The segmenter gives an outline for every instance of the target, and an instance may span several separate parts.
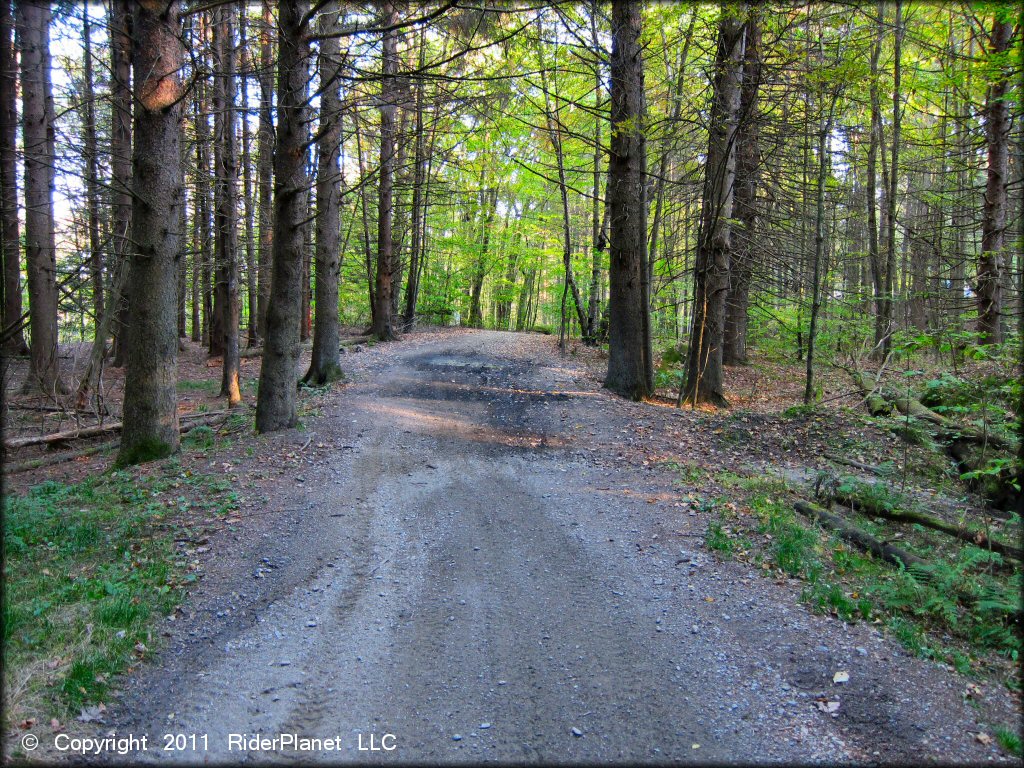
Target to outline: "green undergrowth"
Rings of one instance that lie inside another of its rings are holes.
[[[925,568],[897,569],[857,549],[795,512],[794,501],[809,496],[809,490],[793,488],[781,480],[764,476],[748,477],[729,471],[716,474],[715,482],[728,493],[693,507],[708,514],[705,546],[722,557],[749,562],[766,575],[803,581],[801,600],[815,610],[849,622],[867,621],[884,626],[913,655],[945,663],[967,675],[993,669],[1012,690],[1021,688],[1017,666],[1023,641],[1012,615],[1021,608],[1021,571],[1006,564],[1000,555],[916,525],[899,524],[858,514],[849,520],[868,533],[919,556],[929,563]],[[870,490],[876,502],[892,505],[909,504],[906,497],[880,485]]]
[[[25,718],[74,716],[84,707],[105,701],[114,676],[148,656],[157,642],[156,621],[173,610],[187,585],[197,579],[198,561],[190,560],[181,545],[199,519],[222,517],[235,508],[237,499],[225,479],[188,472],[175,458],[141,469],[117,470],[69,484],[47,481],[4,501],[5,592],[3,610],[5,729]],[[205,445],[213,438],[199,427],[186,436],[185,447]]]

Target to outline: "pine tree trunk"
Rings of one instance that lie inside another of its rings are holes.
[[[216,61],[214,99],[215,121],[216,276],[214,316],[218,318],[221,335],[219,346],[223,358],[220,396],[227,396],[229,408],[241,402],[239,383],[239,333],[240,313],[238,279],[237,192],[238,167],[235,110],[236,76],[233,12],[230,8],[222,7],[214,11],[213,31]]]
[[[279,9],[277,130],[274,175],[275,180],[272,290],[268,306],[255,422],[257,431],[267,432],[294,426],[297,420],[296,405],[303,253],[303,220],[308,217],[304,206],[308,184],[306,161],[308,63],[310,51],[304,19],[308,8],[308,1],[282,3]]]
[[[643,287],[646,279],[647,240],[646,159],[644,74],[640,43],[641,27],[641,7],[628,0],[615,0],[612,7],[611,100],[610,123],[617,128],[612,132],[608,173],[607,201],[610,222],[609,321],[609,356],[605,387],[626,398],[639,400],[653,395],[653,382],[648,379],[647,370],[651,352],[649,336],[645,332],[644,316],[650,311]]]
[[[257,288],[257,320],[261,335],[265,335],[267,311],[270,297],[270,277],[272,269],[273,231],[273,196],[274,148],[275,137],[272,108],[273,92],[273,48],[271,30],[273,21],[270,0],[263,0],[263,18],[260,33],[260,66],[258,78],[260,89],[259,127],[257,136],[258,152],[257,181],[258,200],[259,234]]]
[[[326,37],[320,41],[319,68],[322,77],[320,105],[319,151],[316,186],[317,215],[316,220],[316,283],[315,320],[311,363],[303,380],[317,386],[342,377],[339,353],[339,278],[340,258],[339,239],[340,217],[340,156],[342,136],[342,104],[338,37]],[[328,33],[337,26],[338,16],[337,3],[333,2],[321,13],[320,32]]]
[[[26,260],[30,318],[30,368],[24,391],[39,390],[52,397],[66,390],[60,376],[57,330],[56,256],[52,192],[54,187],[54,128],[52,94],[50,79],[49,26],[51,16],[49,5],[38,0],[17,3],[17,31],[21,56],[23,115]]]
[[[128,333],[122,440],[118,460],[119,465],[132,464],[169,455],[178,449],[179,441],[176,388],[177,369],[176,306],[175,292],[167,287],[174,285],[181,245],[178,223],[182,201],[182,177],[179,153],[182,88],[179,74],[182,66],[182,34],[178,2],[147,2],[134,5],[132,62],[135,78],[134,100],[135,108],[133,167],[133,200],[129,298],[133,311]]]
[[[425,219],[424,192],[426,159],[425,154],[424,97],[425,83],[420,79],[416,84],[416,103],[414,149],[414,170],[411,212],[411,222],[412,230],[409,263],[409,272],[406,286],[403,322],[405,330],[411,330],[414,323],[420,284],[421,256]],[[426,27],[420,34],[418,66],[421,70],[425,66],[426,42]]]
[[[2,313],[3,351],[7,354],[23,354],[28,352],[23,330],[22,305],[20,224],[18,214],[17,143],[17,65],[13,39],[14,25],[10,1],[0,0],[0,247],[3,259],[3,294]]]
[[[751,7],[746,24],[746,36],[738,126],[736,138],[736,176],[734,188],[734,214],[737,224],[733,234],[729,289],[727,296],[723,354],[723,364],[738,365],[747,363],[747,349],[746,342],[751,283],[757,244],[755,230],[758,216],[757,201],[760,167],[758,93],[761,76],[761,38],[760,9]]]
[[[240,131],[242,144],[241,159],[243,187],[247,315],[247,346],[251,348],[259,345],[260,331],[258,312],[256,246],[254,239],[255,223],[255,208],[252,197],[253,190],[251,140],[251,132],[249,126],[249,79],[252,69],[252,55],[248,48],[248,16],[247,3],[238,6],[239,50],[243,58],[240,67],[241,102],[243,111]]]
[[[731,254],[731,226],[729,222],[733,214],[733,183],[735,172],[734,144],[739,103],[744,37],[744,21],[735,5],[723,4],[715,63],[714,89],[709,140],[695,270],[695,305],[685,382],[681,399],[693,405],[708,403],[718,406],[728,406],[723,393],[724,377],[722,362],[726,297],[728,292]]]
[[[222,333],[214,311],[212,270],[214,261],[214,250],[215,230],[212,220],[215,215],[215,203],[211,203],[211,179],[217,169],[211,167],[211,143],[206,94],[207,84],[202,79],[195,86],[195,115],[197,177],[196,190],[196,208],[198,219],[196,226],[200,229],[201,248],[196,255],[201,277],[203,326],[202,337],[210,355],[220,354],[220,345],[222,341]]]
[[[113,268],[119,270],[130,269],[130,226],[132,218],[132,117],[133,113],[132,90],[132,3],[128,0],[111,0],[110,45],[111,57],[111,160]],[[124,293],[116,299],[115,319],[112,329],[115,338],[113,367],[121,367],[125,364],[128,316],[128,277],[126,273],[123,277]]]
[[[395,170],[395,116],[397,108],[395,104],[395,78],[398,66],[397,41],[397,31],[384,31],[382,47],[382,75],[380,112],[381,126],[378,221],[376,288],[374,293],[373,334],[383,342],[397,338],[392,313],[395,268],[393,246],[393,185]],[[385,0],[382,7],[382,23],[386,28],[398,23],[398,12],[393,0]]]
[[[102,249],[100,239],[98,149],[96,133],[95,107],[93,94],[92,37],[88,5],[82,5],[83,21],[82,35],[83,43],[83,75],[82,98],[84,103],[83,128],[83,142],[88,221],[90,279],[92,286],[94,329],[98,329],[104,309],[104,289]]]
[[[988,157],[982,227],[981,253],[978,259],[977,278],[978,329],[981,344],[999,344],[1003,338],[1001,317],[1003,300],[1002,264],[1005,232],[1007,225],[1007,184],[1009,180],[1009,130],[1010,126],[1008,92],[1009,87],[1008,64],[997,66],[998,75],[988,88],[985,109],[985,123]],[[1005,55],[1010,46],[1012,33],[1011,8],[1007,6],[996,6],[989,48],[990,56]]]

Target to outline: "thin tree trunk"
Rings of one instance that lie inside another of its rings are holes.
[[[605,387],[624,397],[639,400],[653,395],[653,383],[648,376],[651,349],[644,319],[649,313],[649,305],[643,287],[646,281],[647,238],[646,161],[644,74],[640,41],[642,18],[640,5],[626,0],[615,0],[612,7],[611,100],[610,122],[616,128],[612,133],[609,159],[607,201],[610,222],[609,321],[609,356]]]
[[[827,117],[824,113],[824,105],[820,103],[818,108],[822,110],[818,139],[818,167],[816,189],[816,199],[814,252],[812,268],[812,281],[811,310],[808,331],[804,404],[811,405],[814,401],[814,368],[817,327],[821,304],[821,288],[824,254],[825,232],[825,192],[828,175],[831,165],[828,141],[831,133],[834,114],[838,93],[832,92]],[[824,67],[824,62],[819,62],[819,66]]]
[[[357,115],[353,117],[360,182],[359,187],[359,202],[363,245],[368,297],[371,319],[371,329],[375,327],[376,309],[375,274],[373,254],[371,244],[368,205],[368,196],[367,175],[362,147],[360,123]]]
[[[22,303],[20,222],[18,216],[17,143],[17,63],[13,41],[14,25],[10,1],[0,0],[0,246],[3,258],[3,296],[2,315],[3,351],[8,354],[23,354],[29,352],[23,330]]]
[[[582,300],[572,267],[571,212],[568,196],[568,190],[562,136],[562,129],[551,105],[551,95],[547,83],[546,66],[541,62],[541,82],[545,101],[546,125],[555,153],[557,166],[559,189],[562,208],[562,233],[564,288],[561,305],[560,346],[564,351],[566,324],[565,309],[567,291],[571,293],[578,320],[582,329],[587,328],[586,309]],[[646,218],[646,200],[644,204]]]
[[[258,298],[255,232],[255,208],[252,197],[253,187],[251,156],[251,132],[249,126],[249,79],[252,68],[252,56],[248,49],[248,36],[247,3],[241,3],[238,8],[239,48],[243,57],[240,68],[241,100],[242,107],[241,134],[242,149],[241,158],[243,186],[247,314],[247,346],[251,348],[259,345],[260,333],[258,310]]]
[[[132,127],[133,111],[132,88],[132,17],[130,0],[111,0],[110,45],[111,57],[111,160],[113,269],[130,269],[130,226],[133,213],[132,182]],[[129,280],[126,274],[124,280],[124,294],[117,296],[115,318],[111,328],[115,338],[112,366],[121,367],[125,365],[129,306],[128,302]]]
[[[660,156],[655,183],[655,204],[650,236],[648,282],[653,285],[653,265],[657,258],[660,231],[663,225],[662,216],[666,183],[669,170],[670,151],[668,133],[665,143],[665,147]],[[671,94],[672,107],[669,125],[674,127],[679,124],[682,112],[683,91],[688,74],[686,66],[697,17],[697,12],[692,12],[685,36],[682,49],[677,63],[676,78]]]
[[[279,6],[278,64],[278,120],[275,162],[274,225],[272,291],[268,308],[255,422],[257,431],[266,432],[291,427],[296,424],[297,365],[299,353],[300,313],[302,283],[303,235],[302,221],[308,216],[304,206],[308,184],[306,164],[308,63],[310,51],[306,35],[305,17],[309,6],[307,0],[297,0]]]
[[[904,31],[901,0],[896,0],[894,4],[894,76],[893,99],[893,129],[891,155],[891,165],[888,173],[886,227],[886,264],[885,279],[886,321],[888,330],[883,347],[883,355],[891,351],[892,333],[895,328],[894,308],[893,304],[896,273],[896,229],[897,195],[899,178],[898,165],[901,140],[902,104],[901,81],[902,67],[901,62]]]
[[[179,212],[182,196],[182,180],[179,149],[182,90],[180,75],[183,57],[178,2],[156,4],[140,3],[134,6],[132,60],[135,77],[134,101],[136,108],[134,131],[132,240],[129,291],[133,315],[128,330],[129,338],[125,380],[124,414],[121,446],[117,462],[123,466],[169,455],[178,449],[179,441],[176,388],[177,369],[176,298],[168,286],[173,285],[180,255]]]
[[[211,166],[210,161],[210,132],[208,119],[205,107],[205,83],[201,80],[195,87],[194,111],[194,122],[196,134],[196,196],[195,207],[197,220],[194,225],[198,231],[198,246],[195,256],[195,267],[199,272],[201,294],[202,320],[201,339],[208,350],[212,352],[212,282],[211,278],[212,248],[212,235],[210,189]]]
[[[83,18],[82,38],[83,42],[83,84],[82,97],[84,102],[83,135],[88,222],[89,246],[90,251],[89,262],[93,299],[94,328],[98,329],[104,310],[103,262],[100,238],[98,152],[93,84],[93,77],[91,33],[91,23],[88,4],[81,7]]]
[[[870,60],[870,89],[871,123],[867,165],[867,188],[866,192],[869,242],[869,259],[871,270],[875,309],[874,355],[883,358],[890,344],[891,330],[891,296],[887,296],[885,292],[888,281],[885,266],[882,260],[879,239],[880,230],[877,219],[876,196],[878,187],[877,176],[877,165],[882,137],[882,127],[878,80],[878,66],[884,30],[885,5],[878,3],[877,36],[872,46]]]
[[[56,256],[52,192],[54,187],[54,126],[50,71],[49,35],[50,11],[49,4],[36,0],[17,3],[18,42],[21,50],[25,197],[25,237],[30,319],[30,369],[23,391],[40,390],[51,398],[67,390],[61,378],[58,353],[57,316]]]
[[[257,181],[259,226],[259,242],[257,288],[257,321],[261,336],[265,334],[267,310],[270,296],[270,279],[272,268],[273,230],[273,184],[275,135],[272,110],[273,88],[273,47],[271,35],[273,20],[270,0],[263,0],[263,18],[260,30],[260,66],[258,80],[260,89],[259,127],[257,136],[258,150]]]
[[[218,71],[215,77],[215,94],[216,220],[216,278],[214,315],[218,318],[221,332],[222,378],[220,395],[227,397],[229,408],[241,402],[239,379],[240,364],[239,349],[239,333],[240,315],[238,276],[237,189],[238,165],[235,111],[236,86],[235,77],[235,50],[233,12],[229,7],[221,7],[215,11],[213,27]]]
[[[315,319],[311,363],[303,380],[317,386],[342,378],[339,353],[339,284],[340,252],[339,247],[342,116],[340,44],[338,38],[326,36],[320,43],[319,66],[322,80],[320,102],[319,152],[316,185],[317,216],[316,221],[316,284]],[[327,34],[337,26],[339,13],[336,2],[331,2],[322,12],[320,18],[320,31]]]
[[[414,149],[414,171],[411,212],[411,222],[412,230],[409,263],[409,272],[406,287],[403,322],[405,330],[411,330],[414,323],[420,283],[420,261],[425,221],[424,200],[425,168],[424,96],[425,84],[421,78],[416,84],[416,101]],[[418,67],[423,70],[426,60],[426,26],[420,33]]]
[[[378,220],[377,263],[373,333],[379,340],[388,341],[397,338],[392,312],[395,268],[395,255],[393,251],[393,222],[395,155],[396,76],[398,69],[397,32],[393,29],[383,33],[382,54],[382,75],[380,112],[381,126]],[[394,27],[398,22],[398,12],[393,0],[385,0],[382,7],[382,22],[385,27]]]
[[[1010,65],[1007,63],[997,67],[997,75],[987,90],[985,110],[985,123],[988,157],[982,227],[981,253],[978,258],[977,277],[978,330],[981,344],[999,344],[1003,337],[1001,317],[1003,300],[1002,264],[1005,232],[1007,225],[1007,184],[1009,180],[1009,103],[1008,98]],[[988,54],[994,57],[1004,55],[1010,48],[1012,32],[1012,7],[996,5]]]

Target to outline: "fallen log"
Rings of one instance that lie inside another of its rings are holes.
[[[864,396],[869,412],[873,415],[887,415],[894,408],[903,415],[927,422],[939,428],[942,437],[947,440],[963,440],[980,445],[986,445],[1006,450],[1015,449],[1014,443],[996,432],[982,429],[972,425],[961,425],[925,406],[921,401],[906,394],[893,395],[882,390],[874,376],[853,368],[849,373]]]
[[[370,342],[376,338],[373,334],[344,339],[339,342],[339,348]]]
[[[797,501],[794,506],[797,511],[812,520],[835,532],[843,539],[853,544],[863,551],[869,552],[892,565],[905,568],[914,579],[926,582],[930,565],[926,560],[887,543],[882,542],[843,519],[809,502]],[[1024,624],[1024,608],[1018,607],[1011,610],[999,610],[1000,614],[1010,621]],[[960,590],[954,595],[961,604],[974,607],[983,598]]]
[[[54,465],[104,452],[119,446],[120,440],[114,440],[80,450],[58,453],[8,465],[4,467],[4,474],[10,475]]]
[[[869,552],[890,564],[908,569],[912,566],[924,567],[928,565],[927,561],[888,543],[879,541],[869,534],[837,516],[816,505],[802,501],[797,501],[794,508],[801,514],[836,532],[842,539],[853,544],[863,551]]]
[[[945,533],[960,540],[1017,560],[1024,560],[1024,550],[992,539],[984,531],[958,526],[921,512],[896,510],[868,499],[859,499],[845,493],[836,493],[833,499],[855,511],[859,510],[871,515],[902,523],[918,524],[930,529]]]
[[[855,369],[849,373],[860,390],[869,413],[873,416],[882,416],[891,414],[893,409],[892,403],[877,392],[877,384],[873,377]]]
[[[822,455],[831,461],[865,471],[880,477],[884,476],[887,473],[880,467],[870,465],[840,456],[836,454],[826,452]]]
[[[49,444],[115,432],[122,428],[122,422],[119,421],[62,431],[43,435],[36,435],[5,440],[4,447],[7,451],[36,445]]]
[[[121,421],[107,423],[57,432],[44,435],[37,435],[15,438],[4,441],[4,450],[8,451],[29,446],[50,444],[95,436],[118,431],[123,427]],[[231,412],[223,410],[196,414],[188,414],[181,416],[179,420],[192,419],[198,419],[196,423],[189,425],[188,429],[201,425],[205,422],[213,423],[219,417]],[[183,427],[182,432],[188,431]]]

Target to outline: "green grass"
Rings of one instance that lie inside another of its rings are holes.
[[[119,470],[71,484],[47,481],[20,495],[5,499],[5,600],[3,608],[4,684],[8,694],[6,727],[23,716],[69,717],[85,705],[105,700],[113,677],[153,650],[155,620],[171,611],[180,600],[183,588],[197,577],[174,550],[178,518],[195,519],[197,512],[224,513],[237,502],[226,481],[183,471],[173,459],[146,474]]]
[[[220,380],[210,379],[204,380],[178,380],[177,387],[179,391],[191,391],[204,392],[210,394],[217,394],[220,390],[221,384]]]
[[[994,731],[997,741],[1004,750],[1012,755],[1019,757],[1024,756],[1024,751],[1022,751],[1022,741],[1020,732],[1004,726],[997,726]]]

